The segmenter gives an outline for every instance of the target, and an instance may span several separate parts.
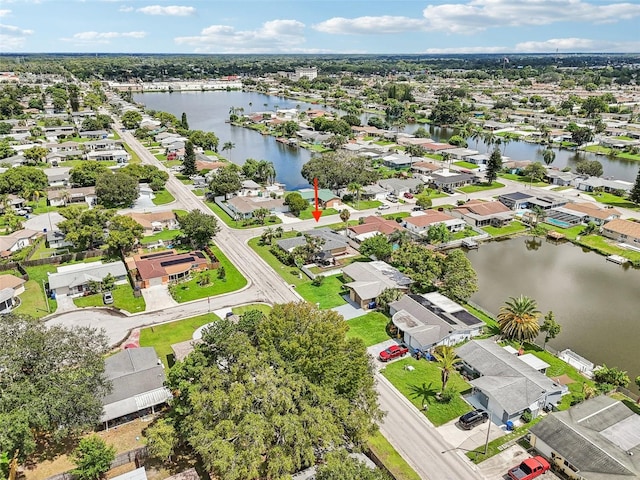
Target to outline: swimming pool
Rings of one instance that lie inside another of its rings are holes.
[[[572,225],[570,223],[555,219],[556,218],[546,218],[545,222],[555,226],[557,226],[561,228],[568,228]]]

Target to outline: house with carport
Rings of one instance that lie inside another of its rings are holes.
[[[376,302],[379,295],[387,289],[395,289],[406,292],[410,287],[412,280],[395,268],[383,261],[374,261],[370,262],[354,262],[342,268],[342,275],[349,281],[343,285],[349,292],[350,299],[362,308],[375,308]]]
[[[158,231],[167,230],[175,230],[179,228],[179,223],[176,214],[172,211],[161,211],[145,213],[131,212],[124,214],[130,217],[144,228],[143,233],[145,235],[151,235]]]
[[[414,178],[398,179],[400,178],[391,178],[378,181],[378,185],[384,189],[390,194],[392,194],[398,197],[402,197],[406,193],[416,193],[423,184],[423,182],[418,179]]]
[[[573,406],[567,410],[551,413],[530,428],[530,443],[536,450],[550,461],[555,470],[559,470],[568,478],[574,480],[610,480],[640,478],[640,416],[620,401],[606,395],[600,395]]]
[[[398,332],[398,336],[407,346],[425,353],[440,345],[455,345],[461,342],[468,340],[481,334],[485,323],[456,302],[437,292],[433,292],[425,294],[407,294],[389,305],[392,321]]]
[[[490,412],[494,420],[504,423],[517,420],[524,412],[529,411],[535,419],[543,410],[556,406],[560,402],[563,395],[569,393],[568,388],[543,374],[535,367],[490,339],[484,340],[473,340],[455,349],[458,356],[462,361],[461,368],[464,373],[471,378],[470,383],[474,388],[469,402],[479,406]]]
[[[316,238],[323,242],[320,248],[320,252],[316,256],[315,261],[327,264],[333,262],[336,257],[343,256],[348,253],[348,241],[344,235],[338,234],[328,228],[324,227],[320,228],[301,232],[301,235],[290,238],[280,239],[275,243],[278,247],[288,252],[292,252],[296,247],[305,245],[307,242],[306,237],[308,236]]]

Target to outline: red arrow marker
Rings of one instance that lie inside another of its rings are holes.
[[[316,221],[317,222],[318,222],[322,214],[322,210],[319,210],[318,188],[318,179],[314,177],[314,187],[315,205],[315,209],[312,213]]]

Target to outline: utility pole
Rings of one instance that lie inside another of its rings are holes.
[[[489,437],[492,420],[492,413],[489,412],[489,416],[487,433],[486,438],[484,451],[484,455],[486,456],[488,449]]]

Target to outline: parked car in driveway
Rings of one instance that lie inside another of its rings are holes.
[[[103,293],[103,303],[106,305],[112,304],[114,303],[114,299],[112,293],[113,292],[107,291]]]
[[[379,359],[384,362],[397,358],[404,356],[408,353],[408,348],[398,345],[393,345],[382,351],[379,355]]]
[[[405,192],[403,196],[408,199],[410,199],[414,198],[414,195],[413,194],[409,192]]]
[[[466,430],[470,430],[481,423],[485,423],[489,418],[488,413],[484,410],[478,409],[473,411],[472,411],[465,414],[460,417],[458,422],[461,427]]]
[[[536,456],[524,460],[517,466],[509,470],[508,477],[512,480],[531,480],[545,473],[550,469],[550,465],[544,457],[540,456]]]

